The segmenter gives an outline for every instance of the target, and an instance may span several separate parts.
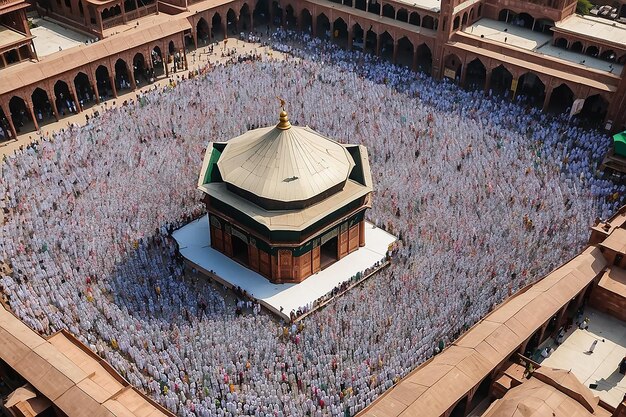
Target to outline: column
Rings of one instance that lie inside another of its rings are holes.
[[[484,89],[485,94],[488,94],[490,89],[491,82],[492,70],[488,70],[486,74],[485,88]]]
[[[413,50],[412,69],[413,71],[417,72],[417,57],[418,57],[417,53],[418,51],[417,46],[414,46]]]
[[[51,96],[49,95],[47,96],[51,98],[50,102],[52,107],[53,113],[56,120],[57,121],[59,121],[59,113],[56,104],[56,97],[53,92],[53,94]]]
[[[97,23],[99,27],[100,31],[100,35],[102,35],[103,31],[103,24],[101,11],[98,7],[96,10],[97,14]]]
[[[383,13],[383,9],[384,5],[382,2],[380,2],[379,17],[382,17]]]
[[[37,121],[36,116],[34,112],[33,105],[29,100],[26,104],[30,113],[32,119],[36,130],[38,130],[40,129]]]
[[[73,84],[74,83],[68,83],[69,88],[75,103],[76,103],[77,112],[82,112],[82,108],[76,92],[75,87]]]
[[[548,87],[550,88],[546,88],[544,101],[543,104],[542,109],[544,112],[547,108],[549,104],[551,96],[553,89],[552,87]]]
[[[381,39],[381,35],[377,34],[376,41],[376,47],[375,54],[376,56],[380,56]]]
[[[115,82],[115,78],[114,76],[110,76],[109,78],[110,82],[113,92],[115,98],[118,98],[117,89]]]
[[[91,84],[94,95],[95,93],[96,99],[96,103],[99,104],[100,104],[100,98],[99,91],[97,87],[97,82],[95,82]]]
[[[127,18],[125,9],[124,5],[124,1],[120,1],[120,6],[121,6],[123,22],[126,23],[127,23]]]
[[[360,247],[364,247],[366,243],[365,240],[365,221],[363,220],[361,220],[359,224],[359,245]]]
[[[367,33],[367,31],[365,30],[363,30],[363,51],[365,54],[366,50]]]
[[[460,86],[466,87],[465,86],[466,79],[467,73],[467,66],[463,64],[462,65],[461,69],[461,73]]]
[[[517,82],[518,84],[519,78],[513,78],[511,82],[511,85],[509,89],[511,90],[511,100],[512,102],[515,98],[517,93],[518,87]]]
[[[398,45],[398,41],[396,40],[394,40],[393,51],[392,59],[392,63],[395,64],[397,60]]]
[[[348,50],[352,50],[353,38],[353,34],[351,29],[348,33]]]
[[[7,112],[6,108],[2,105],[0,105],[0,107],[2,110],[8,121],[12,136],[13,140],[17,138],[17,133],[10,112]]]
[[[129,72],[129,76],[131,85],[132,91],[135,91],[136,89],[136,84],[134,76],[134,66],[133,66]]]

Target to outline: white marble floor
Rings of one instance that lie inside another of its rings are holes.
[[[558,347],[541,365],[562,369],[571,370],[584,385],[597,384],[596,388],[591,391],[610,405],[616,406],[620,403],[626,392],[626,377],[618,372],[619,363],[626,355],[626,323],[606,314],[588,308],[585,312],[585,316],[590,318],[589,330],[581,330],[577,328],[567,336],[563,344]],[[587,353],[594,340],[599,340],[592,354]]]
[[[366,222],[366,246],[348,255],[338,262],[298,284],[274,284],[259,274],[245,267],[210,247],[210,238],[207,215],[186,225],[172,234],[178,242],[181,254],[187,259],[208,271],[212,271],[222,279],[235,286],[239,286],[275,312],[280,312],[282,306],[283,317],[288,317],[290,312],[310,303],[329,292],[339,284],[349,279],[356,274],[372,266],[377,262],[384,258],[390,244],[395,241],[396,237],[379,228],[375,228],[372,224]]]

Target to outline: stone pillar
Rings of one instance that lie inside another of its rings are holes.
[[[17,133],[9,110],[9,112],[7,112],[7,108],[5,106],[0,104],[0,108],[3,112],[8,121],[12,136],[13,140],[17,138]]]
[[[36,115],[35,115],[33,106],[32,102],[28,101],[26,104],[30,113],[32,119],[34,124],[35,129],[38,130],[40,129],[37,120]]]
[[[549,104],[551,96],[553,89],[552,87],[548,87],[545,92],[545,96],[542,108],[544,112],[546,110]]]
[[[361,220],[359,224],[359,245],[360,247],[364,247],[366,243],[365,240],[365,220]]]
[[[73,83],[68,83],[68,86],[69,88],[76,105],[77,111],[78,112],[82,112],[82,107],[79,100],[74,86]]]
[[[492,70],[488,70],[486,74],[485,86],[484,90],[485,94],[488,94],[490,89],[491,83]]]
[[[53,111],[54,116],[57,122],[58,120],[59,122],[59,113],[56,104],[56,97],[53,93],[52,97],[52,101],[51,99],[50,101]]]
[[[363,37],[363,51],[365,54],[366,50],[367,33],[367,31],[366,30],[362,31],[364,32]]]
[[[462,64],[461,71],[461,75],[460,84],[458,85],[465,87],[466,78],[467,74],[467,65],[463,64]]]
[[[99,91],[97,87],[97,81],[93,83],[92,86],[93,93],[95,94],[96,98],[96,103],[99,104],[100,104],[100,98]]]
[[[131,85],[132,91],[135,91],[136,89],[136,82],[134,76],[134,64],[128,72],[129,72],[129,76]]]
[[[416,72],[417,72],[417,60],[418,54],[417,56],[418,48],[417,46],[414,46],[413,50],[412,65],[412,70]]]
[[[397,60],[398,44],[399,42],[396,40],[394,40],[393,51],[392,59],[392,63],[395,64]]]
[[[115,84],[115,78],[114,76],[110,76],[109,78],[113,93],[114,97],[117,98],[118,98],[117,88]]]
[[[376,56],[380,56],[381,39],[381,35],[377,34],[376,37],[376,45],[375,54]]]

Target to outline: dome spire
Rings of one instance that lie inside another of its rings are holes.
[[[279,99],[282,111],[280,112],[279,119],[279,123],[275,127],[281,130],[286,130],[291,128],[291,124],[289,121],[288,115],[286,111],[285,110],[285,100],[281,98],[277,98]]]

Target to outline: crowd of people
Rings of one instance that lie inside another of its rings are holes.
[[[463,89],[358,52],[349,52],[305,35],[279,31],[270,40],[275,49],[289,52],[294,58],[237,60],[144,95],[137,102],[101,113],[82,126],[68,128],[5,158],[1,166],[0,205],[5,217],[0,230],[0,260],[6,263],[0,284],[11,308],[26,324],[45,335],[66,328],[112,364],[125,378],[180,416],[351,416],[370,404],[375,398],[518,289],[538,279],[583,248],[592,219],[612,214],[625,187],[604,179],[594,168],[610,144],[605,134],[581,129],[563,117],[552,117],[523,105]],[[247,126],[265,126],[278,123],[278,96],[286,100],[291,123],[309,126],[337,141],[367,145],[375,188],[370,220],[401,238],[392,265],[296,325],[281,324],[266,314],[237,313],[221,291],[205,280],[190,278],[176,252],[170,231],[204,212],[196,182],[208,142],[225,141],[244,132]]]

